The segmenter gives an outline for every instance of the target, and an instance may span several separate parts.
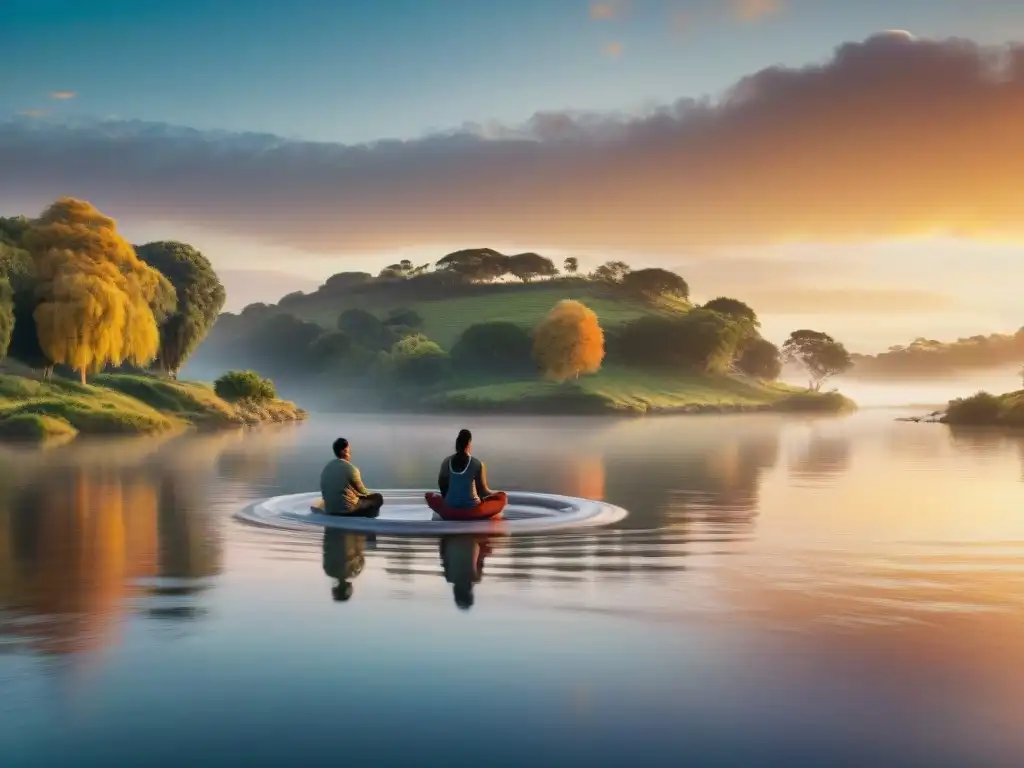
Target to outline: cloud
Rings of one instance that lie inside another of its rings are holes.
[[[212,133],[141,122],[58,123],[49,120],[0,122],[0,160],[7,199],[38,200],[68,194],[90,199],[113,216],[171,221],[316,252],[354,253],[434,244],[499,242],[528,249],[613,250],[670,254],[676,263],[693,251],[793,243],[858,243],[930,235],[1024,241],[1024,130],[1024,45],[985,48],[963,40],[936,41],[886,34],[840,46],[828,62],[799,69],[772,67],[743,78],[717,100],[684,100],[640,116],[542,112],[521,126],[476,125],[408,141],[387,140],[359,146],[292,141],[268,135]]]
[[[732,13],[735,18],[741,21],[750,23],[758,21],[768,16],[773,15],[781,11],[783,5],[782,0],[732,0]]]
[[[34,118],[45,117],[48,113],[48,111],[43,109],[27,109],[18,112],[18,115],[25,117]]]
[[[77,92],[66,90],[57,90],[59,91],[54,91],[49,94],[50,98],[56,100],[70,100],[77,97]]]
[[[604,46],[603,51],[606,56],[613,58],[618,58],[621,56],[623,49],[623,45],[619,42],[609,42]]]

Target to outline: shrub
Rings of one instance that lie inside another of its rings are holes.
[[[972,396],[965,398],[959,398],[949,402],[945,417],[946,423],[966,425],[990,425],[999,423],[1002,413],[1002,404],[999,398],[985,391],[981,391]]]
[[[272,381],[264,378],[252,371],[229,371],[216,380],[214,387],[215,393],[224,400],[233,401],[247,400],[257,402],[276,399],[276,391]]]
[[[498,321],[475,324],[469,327],[463,332],[451,351],[452,362],[460,369],[474,371],[511,374],[532,371],[536,367],[532,358],[532,342],[529,332],[515,323]]]
[[[440,381],[447,373],[449,358],[447,354],[437,343],[422,335],[408,336],[396,342],[387,358],[397,378],[403,382],[420,385],[429,385]]]

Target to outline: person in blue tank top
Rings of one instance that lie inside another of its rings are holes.
[[[438,479],[438,486],[444,507],[450,510],[458,510],[478,508],[483,512],[493,510],[493,514],[499,514],[507,502],[507,494],[493,491],[487,485],[485,465],[481,460],[471,455],[472,434],[468,429],[464,429],[459,432],[455,444],[455,453],[445,459],[440,468]]]

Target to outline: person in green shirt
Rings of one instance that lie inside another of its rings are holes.
[[[346,438],[337,438],[331,447],[336,458],[328,463],[321,472],[320,487],[323,503],[323,512],[329,515],[348,515],[366,517],[377,517],[384,502],[382,495],[368,490],[363,483],[359,470],[351,461],[351,446]]]

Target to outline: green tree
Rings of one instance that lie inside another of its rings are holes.
[[[745,374],[765,380],[776,380],[781,373],[782,363],[780,352],[776,345],[765,339],[759,337],[751,340],[743,346],[736,361],[736,367]]]
[[[720,314],[708,310],[696,309],[682,316],[670,317],[648,315],[626,324],[619,334],[616,345],[620,357],[629,364],[641,367],[679,369],[718,373],[724,373],[731,365],[744,331],[742,325]]]
[[[543,277],[551,277],[557,275],[558,271],[554,264],[551,260],[536,253],[526,252],[508,257],[507,266],[507,272],[526,284],[535,279]]]
[[[579,266],[577,257],[566,257],[563,262],[563,268],[566,273],[570,275],[575,275],[578,271]]]
[[[342,331],[327,331],[316,337],[309,345],[309,355],[313,367],[322,370],[326,369],[349,358],[353,351],[354,346],[350,337]]]
[[[214,325],[226,300],[226,292],[208,259],[193,247],[183,243],[164,241],[149,243],[135,249],[139,258],[165,276],[174,288],[174,305],[159,326],[160,340],[156,364],[168,375],[176,379],[181,367]]]
[[[447,353],[435,342],[420,333],[399,339],[391,349],[388,359],[396,377],[402,382],[420,385],[431,385],[442,379],[446,373],[449,359]]]
[[[215,393],[223,399],[230,401],[247,401],[258,402],[275,399],[277,395],[273,382],[252,371],[229,371],[216,380],[214,386]]]
[[[336,328],[349,336],[353,342],[369,350],[376,351],[389,350],[398,339],[398,334],[370,312],[357,308],[342,311],[337,320]]]
[[[703,309],[714,311],[720,314],[749,322],[753,327],[759,327],[759,320],[754,310],[744,302],[737,299],[726,297],[718,297],[709,301],[703,305]]]
[[[592,277],[595,280],[613,285],[617,285],[621,283],[626,275],[632,271],[630,266],[626,263],[622,261],[610,261],[601,265],[594,270]]]
[[[7,355],[13,332],[15,319],[14,306],[14,294],[9,281],[4,277],[0,277],[0,361],[4,360]]]
[[[647,268],[634,271],[625,272],[619,281],[624,289],[652,298],[657,298],[665,296],[685,299],[689,298],[689,287],[684,278],[673,272],[659,268]]]
[[[437,269],[453,273],[459,276],[464,282],[487,282],[497,279],[509,272],[509,257],[496,250],[488,248],[471,248],[450,253],[438,260],[435,265]]]
[[[471,325],[463,332],[451,351],[452,360],[456,368],[464,370],[508,374],[524,373],[536,369],[532,357],[532,342],[529,332],[515,323],[499,321]]]
[[[781,349],[784,360],[801,365],[810,374],[809,391],[819,391],[824,381],[832,377],[847,372],[852,366],[852,359],[845,347],[826,333],[805,329],[793,331]]]

